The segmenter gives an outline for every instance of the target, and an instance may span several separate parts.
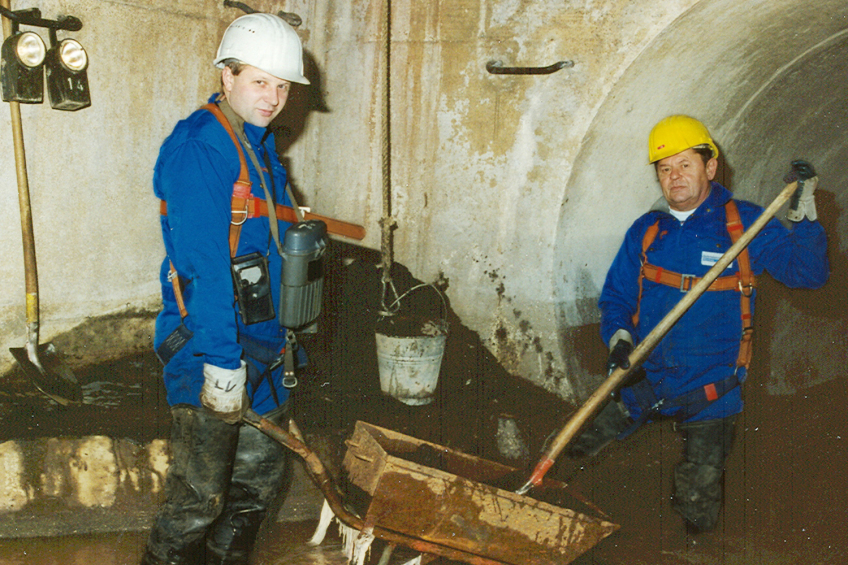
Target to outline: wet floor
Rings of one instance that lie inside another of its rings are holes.
[[[593,503],[621,528],[573,562],[577,565],[840,565],[848,562],[848,492],[843,474],[848,467],[848,411],[848,379],[805,383],[800,372],[795,394],[774,394],[762,378],[751,377],[744,387],[746,410],[737,423],[737,440],[728,461],[723,511],[716,531],[695,535],[688,533],[670,505],[672,473],[683,446],[670,421],[652,424],[587,463],[562,456],[547,476],[568,483],[573,490]],[[311,445],[337,477],[341,475],[341,459],[357,419],[530,472],[548,435],[559,428],[575,409],[562,400],[507,373],[472,333],[450,312],[451,331],[433,403],[411,407],[381,393],[374,349],[374,332],[379,310],[379,273],[370,261],[350,261],[344,271],[330,271],[327,287],[341,289],[327,300],[319,334],[302,339],[312,360],[293,396],[295,416]],[[132,437],[140,442],[167,436],[169,417],[155,357],[150,353],[96,366],[80,376],[89,402],[73,409],[59,409],[31,391],[10,392],[8,385],[0,394],[3,439],[95,434]],[[66,564],[129,565],[139,563],[145,538],[144,532],[0,540],[0,565],[39,565]],[[318,549],[306,545],[315,523],[277,520],[264,531],[253,563],[301,565],[342,564],[341,541],[333,530]],[[414,556],[408,548],[398,548],[390,565],[400,565]],[[411,302],[411,309],[439,312],[440,304]],[[377,541],[366,565],[377,565],[383,548]],[[398,275],[395,282],[402,290],[418,282]],[[756,359],[751,375],[769,373]],[[506,443],[503,432],[509,427],[513,437]]]
[[[106,534],[23,539],[17,540],[0,540],[0,565],[136,565],[140,562],[146,539],[146,532],[125,532],[118,534]],[[320,546],[313,547],[304,543],[312,536],[316,522],[298,523],[279,524],[273,530],[274,541],[265,545],[257,550],[252,563],[270,565],[345,565],[347,560],[342,551],[341,538],[328,539]]]

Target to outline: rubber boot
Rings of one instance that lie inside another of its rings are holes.
[[[684,517],[690,532],[694,533],[711,531],[717,523],[722,501],[722,480],[725,462],[733,443],[735,416],[722,419],[710,420],[677,425],[685,440],[684,460],[676,466],[674,473],[674,493],[672,503],[673,508]]]
[[[568,453],[571,457],[594,456],[614,440],[631,425],[632,421],[627,410],[621,402],[613,400],[608,403],[598,414],[586,430],[571,444]]]
[[[206,565],[246,565],[261,525],[274,501],[282,494],[287,472],[290,468],[290,451],[280,444],[252,426],[246,425],[241,427],[230,487],[223,510],[210,529],[206,541],[207,554]],[[264,416],[279,425],[288,420],[288,403]]]
[[[187,406],[172,407],[171,462],[164,488],[166,499],[158,513],[147,543],[146,564],[186,565],[203,563],[207,529],[218,517],[222,511],[238,443],[240,426],[226,424],[205,410]]]
[[[189,556],[176,558],[173,560],[162,560],[156,557],[148,548],[142,558],[140,565],[183,565],[188,564],[199,565],[201,556],[201,552],[199,550],[195,551]]]

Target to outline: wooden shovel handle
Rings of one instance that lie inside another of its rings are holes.
[[[656,326],[636,348],[629,355],[630,368],[626,369],[616,368],[570,419],[557,435],[543,454],[526,486],[529,491],[529,485],[538,486],[545,474],[563,450],[577,434],[590,417],[596,413],[631,372],[638,368],[652,350],[688,309],[707,289],[718,276],[722,273],[790,198],[797,188],[797,181],[787,185],[761,215],[722,256],[706,274]]]
[[[28,334],[36,334],[35,339],[37,344],[37,330],[39,321],[38,300],[38,287],[34,235],[23,136],[20,103],[15,101],[9,101],[11,120],[19,199],[22,233],[25,274],[26,308],[26,318],[28,329]],[[0,17],[2,21],[3,35],[4,39],[9,37],[12,33],[12,21],[5,17]],[[10,0],[0,0],[0,6],[10,10]]]

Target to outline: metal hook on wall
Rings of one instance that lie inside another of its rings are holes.
[[[293,27],[299,27],[302,23],[302,19],[297,13],[280,11],[276,15]],[[240,9],[248,14],[256,13],[256,10],[244,3],[232,0],[224,0],[223,5],[226,7],[234,7]]]
[[[549,66],[543,67],[504,67],[502,61],[498,60],[493,60],[486,63],[486,70],[492,74],[530,75],[540,75],[551,74],[564,68],[569,68],[574,66],[574,62],[570,60],[564,61],[560,61]]]

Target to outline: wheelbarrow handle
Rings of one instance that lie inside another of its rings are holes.
[[[261,416],[249,408],[243,417],[243,421],[259,430],[300,456],[304,461],[310,476],[328,500],[339,496],[334,487],[334,483],[326,468],[316,453],[309,448],[304,442],[293,433],[282,428],[271,421]]]
[[[565,447],[570,443],[590,417],[594,415],[609,399],[612,394],[627,377],[642,364],[652,350],[679,319],[733,261],[791,197],[798,187],[797,181],[786,185],[775,199],[703,277],[654,328],[629,356],[630,367],[628,369],[616,368],[571,418],[560,431],[541,457],[529,479],[516,493],[522,495],[526,494],[532,488],[539,485],[547,472]]]
[[[401,544],[420,552],[441,556],[475,565],[502,565],[501,563],[473,554],[386,529],[374,524],[367,523],[345,507],[335,483],[318,456],[295,434],[300,435],[295,425],[295,433],[288,432],[249,408],[242,418],[244,422],[256,428],[302,457],[306,463],[307,471],[311,479],[321,491],[335,516],[348,527],[361,531],[368,529],[374,536],[394,544]]]

